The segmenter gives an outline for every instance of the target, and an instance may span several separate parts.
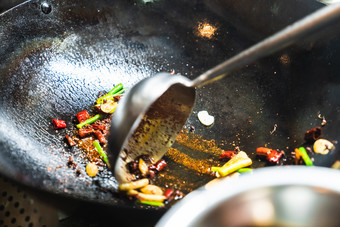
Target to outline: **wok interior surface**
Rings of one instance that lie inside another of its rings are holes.
[[[122,82],[127,89],[142,79],[163,71],[179,73],[191,79],[267,36],[322,6],[314,1],[257,1],[166,1],[52,1],[42,7],[42,1],[32,0],[0,15],[0,107],[0,173],[33,188],[68,197],[114,206],[131,207],[136,205],[117,194],[117,184],[110,171],[104,168],[99,176],[91,179],[85,172],[86,161],[78,148],[70,148],[65,144],[64,136],[74,123],[74,114],[85,109],[89,110],[100,92],[107,92],[113,85]],[[339,39],[336,32],[325,33],[321,39],[311,36],[287,49],[249,65],[220,81],[196,90],[197,98],[193,113],[189,118],[186,127],[195,126],[195,133],[207,140],[214,139],[223,149],[230,150],[239,145],[253,160],[253,167],[266,167],[266,162],[258,159],[255,154],[255,148],[264,145],[286,151],[288,165],[292,160],[288,152],[303,143],[304,132],[308,129],[320,125],[319,113],[326,117],[327,123],[323,131],[323,137],[336,142],[339,136],[340,102],[339,75]],[[169,160],[169,172],[188,184],[193,190],[210,180],[212,176],[197,174]],[[196,115],[199,110],[206,110],[215,117],[215,124],[209,128],[200,124]],[[331,166],[337,158],[337,150],[329,155],[315,157],[315,165]],[[53,118],[64,119],[69,127],[65,130],[54,131],[51,122]],[[82,172],[77,177],[74,169],[66,166],[71,155]],[[278,127],[274,134],[269,134],[276,123]],[[195,152],[187,151],[195,157]]]

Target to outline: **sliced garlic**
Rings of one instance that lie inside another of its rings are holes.
[[[141,188],[149,184],[149,180],[146,178],[144,178],[139,180],[126,183],[123,183],[119,185],[119,190],[124,191],[129,191],[129,190]]]
[[[138,197],[136,198],[142,201],[153,201],[162,202],[167,198],[163,195],[147,194],[142,193],[138,193],[136,197]]]
[[[199,111],[197,116],[198,116],[199,121],[204,125],[207,126],[211,126],[214,122],[214,117],[210,115],[209,114],[207,111]]]
[[[316,140],[313,146],[314,152],[317,153],[322,154],[324,155],[329,153],[329,151],[334,149],[335,148],[333,144],[329,141],[324,139],[320,139]]]
[[[148,167],[144,160],[140,158],[139,161],[139,169],[144,177],[145,176],[146,176],[148,172]]]
[[[163,195],[163,192],[161,188],[155,185],[149,185],[151,184],[147,185],[140,189],[141,192],[145,194]]]

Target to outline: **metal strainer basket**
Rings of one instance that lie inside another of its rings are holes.
[[[41,202],[31,195],[24,191],[19,187],[3,178],[4,177],[0,177],[0,226],[14,227],[51,227],[58,226],[58,220],[57,211],[53,208]]]

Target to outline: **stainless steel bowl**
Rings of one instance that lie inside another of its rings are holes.
[[[173,227],[186,226],[207,226],[211,227],[216,226],[329,226],[340,226],[340,171],[328,168],[318,167],[294,166],[286,166],[282,167],[268,167],[255,170],[253,173],[245,174],[236,179],[219,182],[208,188],[203,187],[191,193],[171,208],[161,219],[157,224],[158,227],[169,226]]]

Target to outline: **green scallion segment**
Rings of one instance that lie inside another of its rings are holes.
[[[112,97],[118,96],[124,93],[126,89],[127,88],[124,88],[122,89],[117,92],[113,94],[112,93]]]
[[[252,163],[252,161],[247,155],[244,151],[240,151],[239,153],[234,156],[226,163],[221,167],[211,167],[211,170],[215,172],[217,177],[223,177],[228,175],[238,170],[239,169],[247,167],[251,165]]]
[[[298,148],[301,153],[302,158],[307,166],[314,166],[312,161],[308,155],[306,149],[304,147],[300,147]]]
[[[77,129],[78,127],[79,129],[83,127],[88,124],[91,124],[97,120],[99,120],[103,118],[104,116],[102,114],[99,114],[95,115],[96,116],[90,118],[85,121],[82,122],[77,125]]]
[[[237,171],[237,172],[242,173],[252,172],[254,170],[251,168],[242,168],[238,170]]]
[[[115,97],[121,95],[123,93],[125,92],[123,91],[127,90],[125,88],[121,90],[113,95],[106,98],[104,99],[107,100],[114,100]],[[104,102],[98,104],[97,102],[97,105],[100,105]]]
[[[108,158],[106,154],[103,150],[99,142],[100,141],[95,140],[94,142],[93,140],[93,144],[100,156],[104,162],[108,165],[109,165],[108,160]]]
[[[211,171],[214,172],[218,172],[219,170],[220,168],[221,170],[221,167],[217,167],[213,166],[212,168],[211,166]]]
[[[137,202],[142,204],[154,206],[158,206],[159,207],[164,206],[164,203],[163,202],[153,201],[137,200]]]
[[[122,88],[124,87],[123,86],[121,83],[117,85],[105,95],[101,97],[96,100],[96,103],[99,104],[104,103],[102,102],[106,99],[111,99],[115,96],[117,96],[121,94],[126,90]]]

